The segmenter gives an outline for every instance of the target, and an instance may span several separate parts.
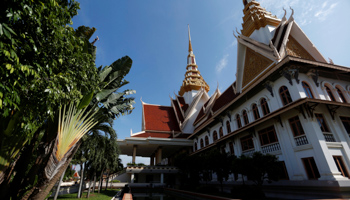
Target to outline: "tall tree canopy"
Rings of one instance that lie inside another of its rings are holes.
[[[124,95],[132,94],[132,89],[117,93],[116,90],[128,83],[123,77],[130,71],[132,60],[127,56],[104,68],[95,68],[95,47],[89,40],[96,29],[82,26],[75,30],[70,26],[72,17],[76,15],[80,5],[73,0],[3,0],[0,6],[0,107],[1,111],[0,116],[0,192],[3,198],[10,198],[14,199],[25,198],[41,199],[45,193],[39,194],[43,191],[47,191],[52,184],[67,165],[79,146],[79,142],[73,145],[69,151],[70,155],[62,155],[67,162],[62,166],[58,163],[53,165],[50,161],[55,152],[58,144],[63,141],[58,136],[59,106],[81,101],[77,110],[89,104],[89,108],[99,108],[99,116],[117,117],[121,114],[129,114],[132,109],[133,98],[128,98]],[[60,166],[54,170],[51,179],[44,174],[49,168]],[[103,71],[104,77],[100,76]]]

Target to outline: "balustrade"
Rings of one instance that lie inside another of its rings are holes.
[[[306,136],[304,135],[300,136],[294,138],[297,146],[299,146],[309,144],[309,143]]]
[[[326,143],[327,142],[336,142],[335,138],[334,138],[333,134],[324,134],[326,133],[323,134],[325,138]]]
[[[280,144],[277,142],[275,143],[270,144],[263,146],[262,147],[262,153],[268,153],[281,150]]]

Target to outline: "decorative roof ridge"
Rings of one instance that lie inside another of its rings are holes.
[[[171,107],[173,106],[168,106],[155,104],[146,103],[142,103],[145,105],[150,106],[156,106],[167,107]]]
[[[185,126],[185,123],[186,125],[190,117],[189,115],[190,111],[192,111],[193,110],[195,106],[193,105],[197,105],[200,99],[200,97],[202,97],[205,93],[205,89],[201,88],[200,92],[197,93],[191,104],[192,105],[188,107],[190,108],[188,108],[184,117],[185,117],[184,121],[183,121],[181,129]]]
[[[274,53],[273,49],[270,49],[272,50],[268,52],[260,48],[253,44],[247,42],[242,39],[238,38],[237,37],[238,42],[243,45],[247,47],[248,48],[252,49],[254,52],[258,53],[267,58],[273,61],[277,61],[278,59],[278,58]]]

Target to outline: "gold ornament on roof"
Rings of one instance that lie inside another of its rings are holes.
[[[253,1],[255,0],[249,2],[245,0],[244,3],[245,7],[243,11],[244,14],[242,27],[243,27],[242,31],[241,31],[244,36],[249,37],[255,30],[259,30],[261,27],[265,27],[267,25],[275,26],[276,27],[279,25],[280,21],[276,16],[274,16],[269,12],[264,9],[266,8],[261,7],[259,2]]]

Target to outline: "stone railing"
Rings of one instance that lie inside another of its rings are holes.
[[[252,155],[255,151],[255,149],[248,149],[250,150],[246,150],[242,152],[242,154],[248,157],[252,156]]]
[[[327,142],[336,142],[335,138],[334,138],[333,134],[324,133],[323,135],[324,135],[326,143]]]
[[[309,144],[309,143],[306,136],[305,135],[301,135],[301,136],[294,137],[296,145],[299,146]]]
[[[275,143],[274,143],[262,146],[261,149],[262,147],[262,153],[268,153],[281,150],[280,144],[277,142]]]

